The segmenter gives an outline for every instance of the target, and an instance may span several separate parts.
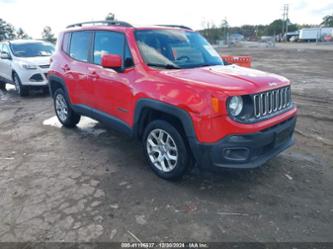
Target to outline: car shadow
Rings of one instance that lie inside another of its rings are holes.
[[[41,88],[35,88],[29,89],[29,95],[24,97],[21,97],[17,94],[15,86],[7,83],[5,89],[1,89],[1,95],[5,95],[8,94],[9,96],[9,97],[26,99],[41,98],[46,97],[50,97],[50,95],[47,90],[47,92],[43,91],[43,89]]]
[[[124,163],[122,165],[120,170],[125,174],[131,174],[127,172],[139,172],[139,174],[147,174],[147,177],[153,181],[161,181],[165,183],[184,188],[192,188],[196,189],[202,187],[203,191],[206,188],[217,188],[224,189],[224,191],[229,190],[233,192],[242,189],[247,190],[256,185],[265,183],[269,184],[270,178],[274,178],[275,175],[281,173],[278,166],[280,161],[275,159],[258,168],[252,169],[232,169],[222,168],[215,172],[205,170],[201,169],[196,165],[184,175],[182,179],[175,181],[166,181],[157,177],[149,167],[144,157],[141,143],[130,138],[114,130],[113,130],[101,123],[92,121],[85,121],[77,126],[74,130],[77,135],[88,140],[86,145],[91,144],[98,145],[111,151],[117,148],[119,158],[124,159]],[[65,128],[61,128],[65,132],[69,131]],[[136,177],[134,173],[133,178]]]

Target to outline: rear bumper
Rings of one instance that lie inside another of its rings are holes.
[[[205,144],[199,143],[194,139],[190,139],[190,145],[194,155],[201,168],[211,169],[226,168],[254,168],[262,165],[267,161],[293,145],[293,134],[296,123],[296,116],[295,116],[279,124],[265,130],[256,133],[243,135],[237,135],[229,136],[216,143],[210,144]]]

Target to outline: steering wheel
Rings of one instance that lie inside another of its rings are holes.
[[[185,55],[181,56],[175,59],[176,61],[185,60],[186,60],[186,62],[190,60],[190,57]]]

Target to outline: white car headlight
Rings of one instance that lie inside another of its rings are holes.
[[[27,70],[33,70],[37,69],[37,66],[32,64],[22,63],[20,63],[21,67]]]
[[[230,98],[228,107],[229,111],[230,114],[235,117],[239,115],[243,109],[243,102],[242,97],[238,96],[235,96]]]

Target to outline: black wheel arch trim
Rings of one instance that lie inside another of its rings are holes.
[[[70,102],[70,100],[68,92],[64,79],[63,79],[60,77],[53,75],[48,75],[48,81],[49,85],[48,83],[50,95],[52,98],[54,94],[56,90],[57,89],[53,89],[52,86],[53,82],[55,82],[59,83],[62,87],[66,95],[68,101]]]
[[[157,100],[149,99],[144,98],[137,101],[134,116],[134,120],[133,135],[137,138],[139,138],[140,132],[140,126],[142,121],[142,114],[145,108],[155,110],[169,115],[174,116],[179,119],[184,129],[186,138],[191,150],[192,154],[197,161],[200,160],[198,156],[200,152],[199,149],[198,142],[194,128],[192,118],[188,112],[180,108]]]
[[[164,113],[174,116],[179,119],[179,120],[183,126],[185,133],[186,137],[188,137],[195,138],[196,136],[193,125],[192,119],[189,114],[189,113],[182,109],[173,105],[168,104],[163,102],[151,99],[144,98],[137,101],[135,109],[134,118],[134,130],[136,135],[138,135],[140,123],[143,111],[147,108],[148,109],[150,109]]]

